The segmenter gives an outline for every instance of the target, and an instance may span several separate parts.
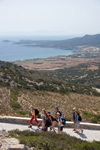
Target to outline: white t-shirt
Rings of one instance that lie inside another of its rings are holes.
[[[58,123],[60,127],[60,121],[61,123],[61,127],[65,126],[62,124],[62,120],[60,116],[58,119]]]

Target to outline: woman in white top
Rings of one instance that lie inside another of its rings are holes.
[[[57,112],[58,124],[58,133],[63,133],[63,129],[64,125],[62,124],[62,120],[59,112]]]

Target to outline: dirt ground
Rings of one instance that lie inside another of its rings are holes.
[[[72,58],[64,56],[55,56],[57,57],[53,57],[40,59],[27,60],[19,61],[14,62],[14,64],[20,65],[25,68],[27,69],[34,70],[52,70],[61,69],[73,67],[83,63],[98,62],[100,62],[100,58]],[[88,68],[88,69],[95,70],[99,68],[97,66],[93,66]]]

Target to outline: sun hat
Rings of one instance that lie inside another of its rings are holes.
[[[42,113],[41,118],[45,118],[44,113],[43,115]]]
[[[29,108],[29,109],[32,108],[33,108],[32,104]]]
[[[59,111],[58,113],[57,111],[57,115],[60,115]]]

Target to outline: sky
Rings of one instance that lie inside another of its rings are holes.
[[[0,0],[0,35],[24,35],[28,34],[33,35],[79,35],[92,34],[96,34],[100,33],[100,0]]]

